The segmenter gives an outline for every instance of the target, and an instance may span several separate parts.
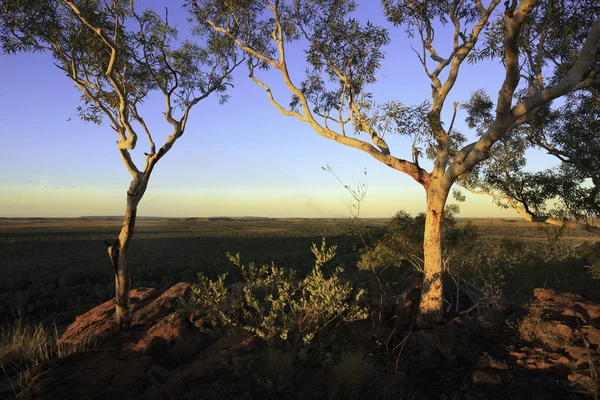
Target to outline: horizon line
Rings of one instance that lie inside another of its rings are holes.
[[[192,216],[180,217],[158,216],[137,216],[136,219],[170,219],[174,220],[195,219],[269,219],[273,220],[278,219],[335,219],[339,220],[354,219],[351,217],[333,217],[329,216],[315,217],[291,216],[283,217],[250,216],[236,216],[216,215],[214,216]],[[123,215],[108,215],[104,216],[100,215],[90,215],[88,216],[69,217],[57,216],[48,217],[36,216],[21,217],[13,216],[0,216],[0,219],[5,220],[10,219],[33,220],[38,220],[42,219],[46,220],[61,219],[122,219]],[[457,216],[456,219],[524,219],[523,217],[517,216],[513,217],[493,216],[465,217]],[[389,217],[361,217],[357,219],[392,219],[393,215]]]

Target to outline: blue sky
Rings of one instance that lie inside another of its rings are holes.
[[[222,107],[214,98],[203,101],[194,108],[185,134],[155,168],[146,195],[140,204],[138,215],[175,216],[255,215],[273,217],[347,217],[349,195],[334,177],[320,168],[329,164],[344,182],[352,186],[364,179],[363,169],[368,173],[368,191],[362,209],[362,217],[389,217],[401,208],[413,213],[424,211],[424,189],[408,177],[376,161],[365,153],[322,138],[307,125],[293,118],[282,116],[268,101],[264,91],[247,78],[247,71],[241,67],[234,75],[234,89],[230,90],[231,99]],[[0,217],[75,217],[85,215],[121,215],[130,178],[115,147],[116,135],[108,125],[99,126],[83,123],[76,115],[80,94],[68,78],[54,66],[49,54],[22,54],[15,56],[0,55],[0,107],[3,117],[0,133],[3,145],[0,149]],[[361,19],[389,26],[392,39],[376,83],[371,89],[377,102],[399,100],[406,104],[417,104],[430,98],[430,83],[410,46],[419,47],[415,40],[407,39],[402,28],[394,28],[385,22],[378,2],[376,7],[368,7],[364,1],[358,11]],[[473,91],[484,87],[494,97],[502,78],[502,66],[495,62],[486,62],[474,66],[464,65],[456,85],[446,103],[445,116],[449,124],[452,101],[465,102]],[[158,145],[171,130],[162,117],[164,99],[155,92],[144,105],[143,112]],[[461,216],[516,216],[515,211],[498,209],[487,197],[470,195],[461,206]],[[270,84],[276,97],[285,105],[291,97],[274,70],[259,76]],[[288,51],[292,77],[299,84],[304,68],[302,50],[296,46]],[[386,136],[393,155],[405,158],[411,155],[404,138]],[[530,164],[534,170],[553,165],[553,160],[538,152],[531,152]],[[187,28],[184,11],[170,6],[170,20],[179,26],[184,37]],[[472,139],[474,135],[464,124],[464,113],[459,112],[456,127]],[[140,163],[147,146],[141,135],[134,156]],[[436,35],[439,51],[448,45],[449,37],[440,32]],[[162,7],[160,1],[139,1],[139,7]]]

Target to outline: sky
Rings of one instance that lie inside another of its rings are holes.
[[[250,80],[246,69],[240,67],[234,74],[230,100],[222,106],[213,97],[199,103],[193,110],[185,133],[155,167],[146,193],[139,206],[138,215],[174,217],[238,216],[289,217],[348,217],[350,195],[334,176],[321,169],[329,165],[344,183],[353,187],[366,179],[368,188],[359,216],[367,218],[389,217],[402,208],[412,214],[425,211],[425,193],[423,188],[409,177],[378,162],[365,153],[321,137],[306,124],[294,118],[281,115],[269,102],[264,91]],[[0,55],[0,109],[2,113],[0,160],[0,217],[73,217],[123,214],[130,177],[116,149],[116,133],[107,125],[84,124],[75,112],[80,103],[80,93],[74,85],[53,63],[50,54]],[[385,21],[378,0],[362,0],[356,17],[389,27],[391,37],[377,82],[370,89],[379,104],[394,99],[413,106],[431,98],[430,82],[411,47],[418,48],[419,43]],[[503,69],[497,60],[463,66],[457,82],[447,100],[443,115],[449,125],[452,101],[465,102],[473,91],[485,88],[493,97],[500,87]],[[141,112],[152,131],[158,146],[170,132],[170,126],[163,120],[164,98],[158,93],[151,93]],[[460,217],[517,217],[516,211],[499,209],[485,196],[469,195],[461,207]],[[169,17],[185,38],[188,27],[185,12],[169,2],[140,0],[137,7],[160,9],[169,3]],[[285,105],[291,97],[276,70],[259,74],[271,87],[276,97]],[[302,48],[294,46],[288,50],[292,79],[299,84],[305,67]],[[410,158],[410,149],[405,138],[387,135],[386,139],[395,157]],[[537,170],[554,165],[552,158],[532,150],[528,159],[529,168]],[[148,151],[147,143],[141,134],[133,157],[143,168],[143,152]],[[464,124],[465,113],[459,110],[455,127],[472,140],[476,137]],[[443,53],[451,37],[437,33],[438,50]]]

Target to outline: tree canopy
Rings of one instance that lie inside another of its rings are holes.
[[[119,328],[129,328],[131,317],[129,292],[131,284],[127,259],[128,246],[134,232],[138,205],[146,190],[150,176],[155,165],[184,133],[192,107],[212,94],[218,95],[224,102],[232,71],[240,62],[229,39],[207,32],[196,42],[179,39],[177,30],[169,24],[167,8],[163,17],[149,9],[141,13],[136,11],[133,0],[92,1],[88,0],[5,0],[0,6],[0,43],[4,53],[47,52],[51,54],[55,65],[64,72],[82,93],[78,114],[84,121],[101,125],[106,119],[118,138],[117,147],[123,162],[131,177],[122,227],[118,237],[112,244],[107,243],[109,255],[115,269],[116,319]],[[164,118],[173,128],[164,143],[157,148],[152,133],[140,112],[141,106],[151,94],[163,95],[165,103]],[[145,164],[142,169],[133,161],[131,153],[136,147],[139,134],[146,136],[149,150],[145,153]]]
[[[188,0],[186,3],[198,25],[198,32],[211,31],[233,41],[241,52],[248,55],[249,77],[265,91],[269,100],[282,114],[294,117],[310,126],[321,136],[363,151],[384,164],[408,175],[423,186],[427,194],[427,208],[424,236],[424,279],[420,324],[440,319],[443,301],[441,287],[441,229],[445,204],[451,188],[457,179],[490,157],[493,146],[503,139],[542,121],[552,101],[563,96],[600,85],[600,5],[594,0],[508,0],[502,8],[499,0],[383,0],[383,12],[387,20],[421,43],[416,52],[425,74],[431,82],[431,98],[416,105],[407,105],[398,100],[378,104],[369,86],[376,81],[386,51],[394,51],[387,28],[359,19],[355,12],[360,5],[354,0]],[[465,62],[474,63],[486,59],[499,59],[504,67],[504,78],[494,102],[482,93],[468,105],[470,125],[478,128],[478,137],[468,145],[464,144],[465,137],[453,128],[459,104],[453,103],[454,116],[449,122],[442,119],[442,110]],[[303,47],[305,56],[305,75],[299,82],[290,74],[288,50],[294,42]],[[262,76],[270,71],[279,76],[293,97],[288,105],[276,97]],[[385,136],[393,133],[411,138],[411,145],[392,150]],[[418,160],[426,155],[434,162],[431,171],[425,170]],[[440,32],[451,31],[447,46],[440,45]]]

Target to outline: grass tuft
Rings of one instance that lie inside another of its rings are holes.
[[[269,348],[266,352],[263,357],[266,372],[271,379],[275,379],[280,383],[285,383],[291,378],[294,368],[294,355],[292,352],[288,352],[275,348]]]
[[[542,320],[543,310],[541,307],[529,307],[529,314],[519,322],[518,329],[520,336],[524,339],[531,342],[537,342],[542,344],[548,348],[553,350],[563,348],[569,344],[569,342],[555,330],[549,322]]]
[[[373,387],[373,380],[376,376],[376,369],[372,360],[362,352],[357,350],[346,350],[341,355],[339,360],[333,369],[334,375],[341,385],[343,392],[342,394],[344,398],[364,398],[365,393],[369,387]]]
[[[53,358],[62,358],[74,353],[81,352],[93,347],[89,338],[76,345],[67,345],[57,342],[60,337],[55,324],[48,325],[44,321],[34,324],[26,322],[19,314],[11,326],[0,326],[0,369],[6,375],[15,395],[29,385],[31,381],[31,371],[39,365]]]

